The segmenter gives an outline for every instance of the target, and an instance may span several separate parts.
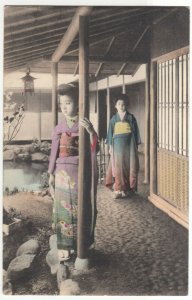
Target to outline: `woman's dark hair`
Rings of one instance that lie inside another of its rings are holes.
[[[122,100],[126,103],[124,104],[128,104],[128,99],[129,101],[128,95],[124,93],[119,93],[121,94],[118,94],[114,100],[114,104],[115,106],[118,100]]]
[[[78,82],[70,82],[72,83],[64,84],[59,85],[57,89],[58,95],[62,96],[65,95],[69,96],[75,103],[76,104],[78,104],[79,96],[79,89]]]

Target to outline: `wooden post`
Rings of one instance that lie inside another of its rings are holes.
[[[149,149],[150,141],[150,64],[148,64],[150,63],[146,64],[146,73],[145,92],[145,123],[144,127],[145,131],[144,152],[144,183],[147,184],[149,183],[149,171],[150,163],[149,165],[150,157],[150,153]]]
[[[79,158],[78,187],[78,211],[77,246],[77,257],[82,263],[82,260],[87,259],[88,251],[88,247],[86,241],[86,218],[88,217],[86,214],[86,209],[89,204],[90,198],[90,192],[89,188],[90,184],[90,159],[89,155],[90,151],[90,139],[89,135],[83,127],[80,127],[79,132]],[[89,55],[88,32],[88,16],[80,16],[79,19],[79,118],[89,117],[89,64],[88,59]],[[76,263],[76,267],[78,267],[80,263]]]
[[[107,79],[107,126],[109,126],[109,124],[111,117],[111,108],[110,95],[109,80],[108,76]]]
[[[41,143],[41,93],[40,95],[39,101],[38,105],[39,103],[38,108],[38,138]]]
[[[57,125],[58,121],[58,113],[57,96],[57,90],[58,74],[58,63],[52,62],[52,124],[53,128]]]
[[[97,132],[99,139],[100,137],[100,126],[99,122],[100,120],[99,118],[100,114],[99,109],[100,111],[99,98],[98,83],[96,80],[96,98],[97,104],[96,102],[97,110],[96,108],[97,114]]]
[[[124,75],[122,75],[122,82],[123,80],[122,85],[122,93],[124,93],[125,95],[126,91],[125,84]]]
[[[110,93],[109,83],[109,79],[107,76],[107,132],[108,130],[108,129],[111,117],[111,108]],[[106,150],[106,154],[108,158],[108,162],[109,160],[109,147],[107,144],[105,148]]]
[[[150,108],[151,114],[150,133],[150,194],[157,194],[157,63],[152,61],[151,66],[150,95],[150,101],[151,99]]]

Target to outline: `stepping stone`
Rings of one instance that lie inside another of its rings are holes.
[[[19,256],[18,256],[11,261],[8,267],[7,272],[7,278],[11,281],[15,281],[20,279],[30,274],[32,270],[32,266],[35,256],[36,255],[28,254],[23,254]]]
[[[34,239],[31,239],[21,245],[18,249],[16,255],[17,256],[19,256],[25,254],[37,254],[40,250],[40,246],[38,241]]]
[[[69,276],[69,270],[67,266],[61,263],[59,263],[57,274],[57,281],[58,289],[60,289],[61,283],[62,281],[66,280]]]

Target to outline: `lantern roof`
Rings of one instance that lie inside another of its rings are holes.
[[[25,76],[21,78],[23,81],[32,81],[36,79],[38,79],[30,75],[30,69],[27,69],[26,74]]]

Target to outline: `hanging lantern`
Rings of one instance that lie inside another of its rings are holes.
[[[30,68],[27,68],[26,73],[26,75],[20,79],[22,79],[23,80],[24,84],[24,94],[26,95],[28,93],[32,94],[33,92],[34,94],[34,81],[36,78],[31,76],[30,73]]]

